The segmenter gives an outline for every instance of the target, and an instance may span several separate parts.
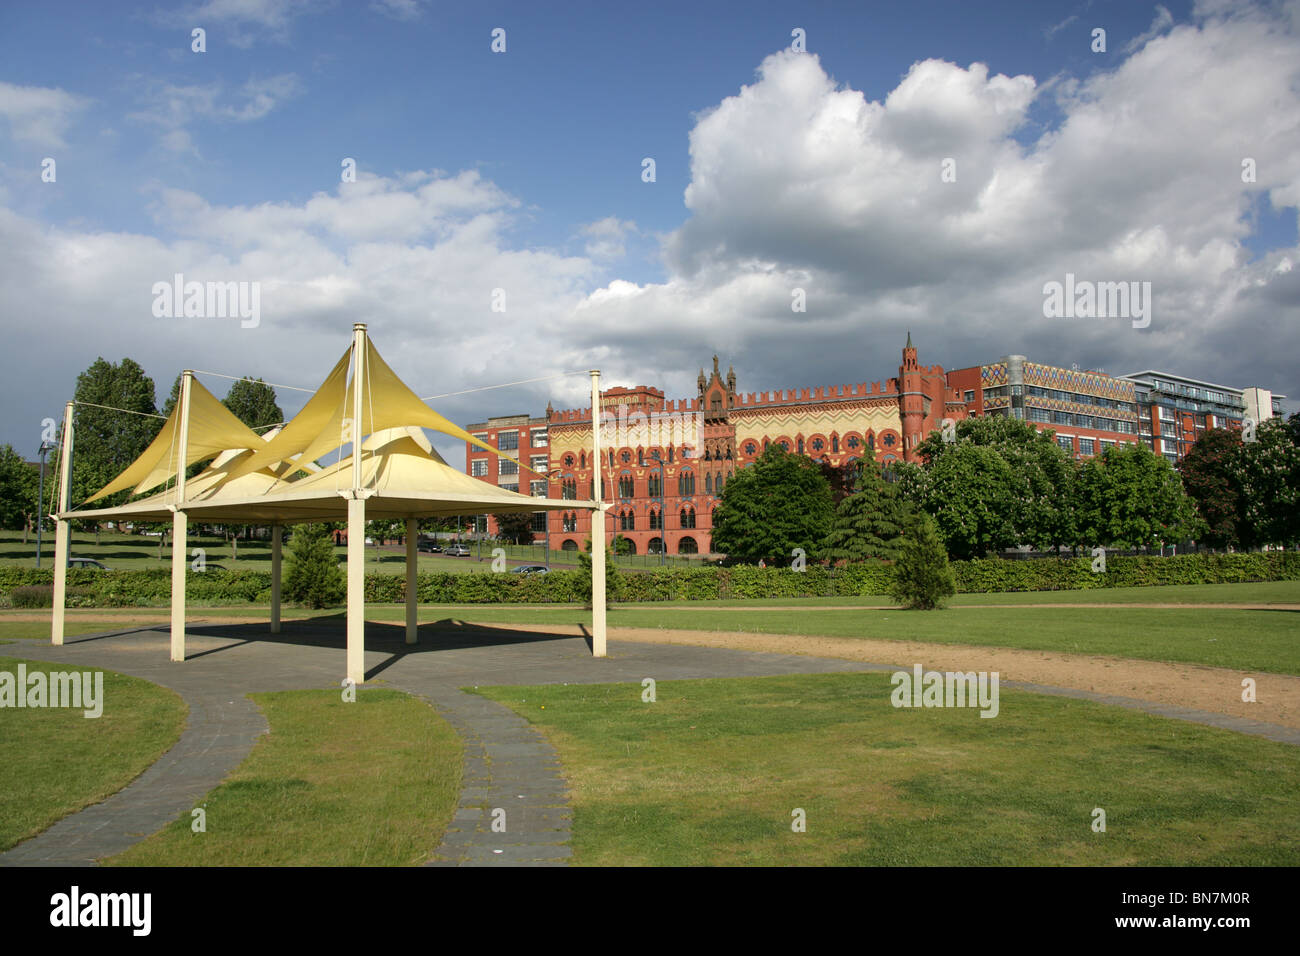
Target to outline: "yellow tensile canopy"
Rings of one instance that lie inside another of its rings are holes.
[[[198,382],[193,381],[190,397],[190,414],[185,467],[225,451],[258,448],[264,444],[263,439],[249,428]],[[86,501],[93,501],[134,486],[134,494],[140,494],[165,482],[178,473],[177,454],[181,405],[179,400],[156,438],[138,458],[111,482]]]
[[[434,429],[515,461],[474,437],[426,405],[398,378],[366,337],[364,354],[361,448],[322,469],[313,460],[351,443],[352,424],[344,414],[353,407],[353,381],[347,381],[351,350],[345,353],[298,415],[278,431],[263,437],[246,427],[202,385],[191,379],[186,465],[216,456],[205,470],[186,481],[181,502],[174,487],[116,508],[69,511],[67,517],[114,517],[165,521],[179,507],[197,519],[261,522],[340,520],[346,516],[346,499],[352,492],[354,453],[361,456],[361,486],[368,518],[554,510],[593,507],[593,502],[533,497],[491,485],[446,465],[420,429]],[[180,402],[145,453],[88,501],[131,487],[139,494],[176,477]]]

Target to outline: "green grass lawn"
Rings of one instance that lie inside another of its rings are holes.
[[[1092,607],[1064,608],[1026,606],[1005,608],[957,607],[931,612],[892,610],[771,610],[763,612],[733,608],[691,614],[660,606],[624,605],[607,612],[608,626],[676,630],[704,630],[907,641],[959,645],[974,645],[1101,655],[1300,675],[1300,611],[1218,609],[1150,609],[1101,604]],[[428,609],[420,619],[430,625],[434,617],[480,623],[591,625],[591,613],[579,608],[488,606]],[[401,608],[376,606],[366,612],[373,620],[402,621]]]
[[[81,710],[61,708],[28,709],[0,708],[0,740],[4,743],[0,772],[0,851],[42,831],[66,815],[97,802],[122,789],[172,747],[182,733],[188,709],[178,695],[146,681],[104,670],[104,703],[101,717],[87,719]],[[0,657],[0,669],[16,675],[19,663],[25,663],[29,673],[36,671],[93,671],[89,668]]]
[[[340,691],[305,690],[255,694],[251,698],[264,710],[271,728],[240,767],[200,802],[206,813],[206,832],[193,833],[191,813],[105,863],[132,866],[321,866],[416,865],[430,858],[450,821],[459,797],[463,748],[454,730],[423,701],[392,689],[359,689],[355,703],[343,703]]]
[[[586,865],[1300,865],[1300,748],[1087,702],[1005,691],[998,717],[984,720],[976,709],[894,709],[886,673],[659,682],[656,703],[643,703],[639,684],[479,688],[478,692],[506,704],[539,727],[556,746],[573,790],[573,861]],[[1092,832],[1093,810],[1106,811],[1106,833]],[[792,832],[792,811],[806,813],[806,832]]]

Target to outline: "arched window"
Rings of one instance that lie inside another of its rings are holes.
[[[697,543],[693,537],[688,536],[680,539],[678,546],[678,554],[698,554],[698,547]]]
[[[804,441],[802,437],[797,439],[797,450],[798,454],[803,455],[804,453]]]
[[[647,492],[650,497],[659,497],[663,495],[662,482],[662,476],[660,472],[656,471],[651,473],[648,482],[648,490]]]
[[[685,506],[681,509],[680,516],[681,522],[679,527],[686,528],[694,528],[696,515],[695,510],[689,506]]]
[[[631,510],[627,510],[620,513],[620,530],[626,531],[635,530],[635,518],[634,514]]]
[[[695,477],[693,472],[686,470],[679,474],[678,479],[678,495],[683,497],[695,494]]]
[[[561,545],[561,550],[568,552],[575,552],[579,550],[578,545],[573,539],[565,539]]]
[[[713,481],[713,477],[711,473],[706,474],[705,489],[706,493],[712,495],[714,490]]]
[[[745,444],[744,449],[745,453],[749,456],[754,456],[757,451],[757,445],[751,441]]]
[[[652,508],[649,513],[649,528],[652,530],[662,530],[662,522],[660,512],[656,509]]]
[[[618,490],[619,497],[626,498],[630,498],[634,496],[634,480],[630,472],[626,472],[619,477]]]
[[[831,437],[832,453],[838,454],[840,449],[839,446],[839,439],[837,434],[833,434]]]
[[[575,512],[563,513],[562,520],[562,531],[567,532],[576,532],[577,528],[577,518]]]

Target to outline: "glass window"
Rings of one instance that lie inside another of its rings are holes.
[[[532,514],[532,520],[530,528],[533,532],[545,533],[547,529],[547,512],[537,512]]]
[[[512,483],[508,484],[503,484],[499,486],[504,490],[517,493],[519,489],[519,485],[516,483]]]
[[[544,472],[547,470],[549,461],[548,456],[544,455],[535,455],[530,458],[530,465],[533,470],[540,472]]]
[[[970,403],[974,401],[974,390],[966,390],[964,393],[964,400],[966,403]]]
[[[547,487],[548,483],[544,480],[535,480],[530,482],[530,495],[538,497],[547,497]]]
[[[519,472],[519,467],[517,463],[512,460],[502,459],[499,462],[499,474],[504,475],[517,475]]]
[[[518,448],[519,431],[515,430],[509,431],[502,431],[498,433],[498,442],[497,447],[501,450],[514,450]]]
[[[471,461],[471,475],[477,477],[486,477],[488,474],[488,461],[485,459],[476,459]]]
[[[1094,439],[1082,438],[1079,439],[1079,453],[1082,455],[1090,456],[1094,455]]]
[[[544,447],[548,446],[548,431],[544,428],[536,428],[530,430],[530,443],[532,447]]]
[[[1068,452],[1073,453],[1073,438],[1070,436],[1057,435],[1056,437],[1059,445]]]

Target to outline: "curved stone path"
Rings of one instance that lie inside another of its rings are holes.
[[[460,688],[516,684],[629,682],[637,696],[644,676],[658,680],[894,670],[898,667],[838,659],[679,644],[611,642],[611,657],[593,660],[585,637],[445,621],[422,627],[419,645],[405,646],[402,625],[367,623],[367,684],[388,685],[426,699],[461,735],[465,748],[463,789],[452,821],[430,865],[563,865],[568,858],[571,818],[565,781],[554,748],[525,720],[502,705]],[[271,636],[264,624],[190,623],[189,658],[183,665],[169,662],[167,630],[140,629],[74,637],[60,648],[31,640],[2,645],[5,656],[104,668],[151,680],[180,694],[191,708],[186,728],[176,745],[128,787],[104,801],[61,820],[41,834],[0,855],[0,866],[89,865],[123,850],[186,813],[243,761],[267,725],[248,693],[306,687],[337,688],[345,661],[342,626],[307,621],[286,623],[283,634]],[[1300,730],[1194,710],[1058,687],[1007,681],[1005,688],[1086,699],[1300,745]]]

